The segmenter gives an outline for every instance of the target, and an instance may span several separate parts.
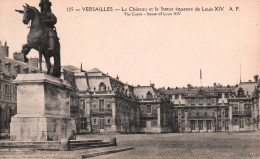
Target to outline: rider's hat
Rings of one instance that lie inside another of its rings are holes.
[[[42,7],[44,3],[45,5],[47,3],[50,7],[52,4],[52,3],[48,1],[50,0],[41,0],[40,4],[39,2],[39,7]]]

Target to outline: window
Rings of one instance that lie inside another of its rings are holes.
[[[229,130],[229,121],[227,121],[229,120],[225,121],[225,130]]]
[[[177,93],[175,96],[175,99],[178,99],[179,97],[179,95]]]
[[[81,101],[82,105],[82,109],[85,109],[85,100],[83,100]]]
[[[107,105],[107,109],[110,109],[111,107],[109,102]]]
[[[175,110],[175,117],[178,117],[178,110]]]
[[[225,108],[225,117],[228,117],[229,115],[229,109],[227,108]]]
[[[111,123],[111,119],[109,118],[107,118],[106,123],[108,125],[112,124]]]
[[[225,93],[225,98],[228,98],[229,97],[228,93]]]
[[[100,112],[103,112],[104,110],[104,99],[100,99],[99,102],[99,106]]]
[[[243,102],[239,102],[238,109],[238,111],[244,111],[244,103]]]
[[[207,122],[206,120],[207,130],[211,130],[212,122],[211,120],[207,120]]]
[[[199,125],[199,130],[203,130],[203,121],[201,120],[198,121]]]
[[[147,105],[147,113],[151,113],[151,105]]]
[[[215,103],[215,98],[210,99],[212,100],[212,104],[214,105]]]
[[[183,119],[185,115],[184,110],[183,108],[181,111],[181,116]]]
[[[93,120],[93,125],[96,125],[97,123],[97,119],[95,117]]]
[[[239,123],[240,127],[240,128],[244,128],[244,117],[240,117]]]
[[[190,121],[191,130],[195,130],[195,121],[193,120]]]
[[[211,105],[211,99],[209,97],[207,100],[207,104],[210,105]]]
[[[9,85],[5,85],[5,94],[8,95],[10,94],[10,86]]]
[[[149,91],[146,93],[146,98],[148,99],[152,99],[153,97],[152,93]]]
[[[195,99],[191,99],[191,105],[195,105]]]
[[[191,105],[191,99],[188,99],[187,101],[187,105]]]
[[[81,129],[86,129],[87,125],[87,121],[86,118],[81,118]]]
[[[106,86],[102,81],[99,85],[99,91],[106,91]]]
[[[203,99],[201,98],[197,99],[199,100],[199,105],[203,105]]]

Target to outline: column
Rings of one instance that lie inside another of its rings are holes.
[[[229,132],[232,132],[233,130],[233,126],[232,121],[233,123],[232,112],[232,106],[229,106]]]
[[[207,129],[206,120],[203,120],[203,132],[207,132]]]
[[[111,131],[117,132],[115,131],[117,131],[116,128],[116,103],[115,98],[112,98],[111,102],[112,112],[112,120]]]
[[[198,120],[195,120],[195,132],[199,132],[199,129]]]
[[[160,108],[157,108],[157,121],[159,127],[161,125],[160,116]]]
[[[91,132],[91,113],[90,115],[91,111],[91,101],[90,97],[88,97],[85,99],[86,107],[85,112],[87,120],[87,131],[90,132]]]

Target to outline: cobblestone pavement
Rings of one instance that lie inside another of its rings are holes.
[[[176,134],[178,133],[170,134],[129,134],[121,135],[123,134],[101,135],[85,135],[77,136],[77,139],[103,139],[107,140],[111,137],[117,136],[118,145],[117,148],[124,147],[133,147],[133,150],[111,154],[103,156],[95,157],[96,159],[103,158],[119,159],[124,158],[136,159],[137,158],[235,158],[233,159],[242,158],[260,158],[260,133],[258,130],[257,132],[247,133],[196,133]],[[16,152],[0,151],[0,158],[80,158],[82,154],[97,152],[115,148],[116,147],[109,147],[107,148],[98,148],[86,150],[69,151],[65,152],[57,151],[25,151],[21,152],[17,151]]]

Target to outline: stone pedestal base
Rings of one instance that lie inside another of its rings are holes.
[[[24,117],[14,116],[13,118],[12,116],[11,128],[10,132],[11,136],[10,139],[16,141],[56,141],[65,138],[72,138],[75,133],[76,128],[75,124],[75,120],[71,118],[66,118],[44,117]]]

